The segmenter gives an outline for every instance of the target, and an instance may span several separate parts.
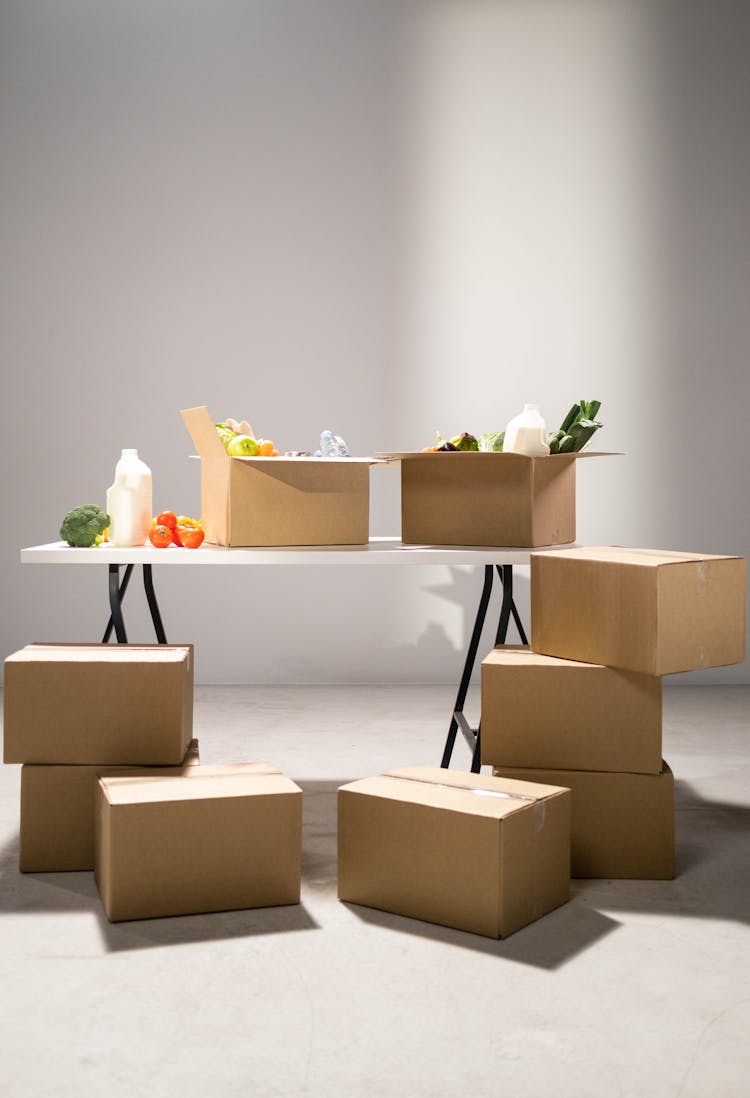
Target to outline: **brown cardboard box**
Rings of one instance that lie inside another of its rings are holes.
[[[661,771],[662,715],[662,682],[658,677],[542,655],[520,646],[496,647],[482,662],[481,685],[481,763],[500,766],[657,773]]]
[[[742,662],[745,657],[745,563],[744,558],[616,547],[595,547],[555,551],[531,556],[531,648],[537,652],[655,675],[661,675]]]
[[[199,746],[197,740],[193,740],[180,767],[162,768],[101,767],[94,765],[23,765],[21,774],[20,852],[19,865],[20,872],[52,872],[93,870],[95,866],[95,813],[98,790],[98,779],[103,776],[116,776],[182,774],[199,764]]]
[[[193,654],[192,645],[30,644],[5,659],[4,720],[4,759],[5,763],[128,765],[180,765],[192,739],[193,709]]]
[[[364,544],[369,540],[369,467],[376,460],[369,458],[245,458],[228,456],[207,407],[184,409],[181,414],[201,460],[201,514],[207,542],[228,546]]]
[[[603,456],[593,452],[533,458],[511,453],[445,452],[441,453],[408,453],[387,455],[391,460],[399,459],[401,467],[402,542],[412,544],[501,546],[542,546],[568,543],[574,540],[576,532],[576,461],[583,457]]]
[[[572,877],[577,878],[642,879],[672,879],[675,873],[674,834],[674,778],[669,766],[665,762],[659,775],[632,774],[533,768],[493,768],[494,775],[517,780],[560,784],[572,791]]]
[[[298,903],[300,898],[302,790],[269,763],[198,767],[183,777],[102,777],[99,782],[96,822],[96,877],[107,917],[114,921]]]
[[[338,795],[338,894],[340,899],[492,937],[503,938],[569,900],[570,879],[570,792],[551,785],[530,784],[424,766],[411,766],[342,786]]]

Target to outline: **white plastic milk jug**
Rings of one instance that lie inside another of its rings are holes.
[[[123,449],[115,470],[115,481],[106,493],[106,510],[110,517],[109,541],[112,545],[121,547],[142,545],[147,541],[152,519],[152,478],[150,468],[139,459],[137,449]]]
[[[509,452],[528,455],[532,457],[549,455],[550,451],[549,446],[546,441],[546,425],[537,404],[525,404],[522,412],[509,421],[507,426],[503,443],[503,452]]]

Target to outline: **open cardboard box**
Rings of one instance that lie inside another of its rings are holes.
[[[230,457],[226,452],[208,408],[201,406],[180,411],[201,461],[201,516],[207,542],[224,546],[327,545],[364,544],[369,541],[369,467],[379,462],[377,458],[252,457]]]
[[[459,452],[406,452],[377,455],[390,461],[399,461],[401,466],[402,542],[411,544],[534,547],[563,544],[574,541],[576,534],[576,463],[579,458],[613,456],[594,451],[534,457],[511,453]]]

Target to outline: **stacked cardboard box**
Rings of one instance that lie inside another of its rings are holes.
[[[664,878],[674,877],[674,778],[662,755],[662,675],[743,661],[745,649],[745,562],[740,558],[604,547],[531,555],[531,648],[498,648],[482,662],[482,762],[492,766],[495,775],[565,786],[572,790],[572,873],[573,877]]]
[[[117,920],[299,902],[301,852],[301,790],[269,764],[243,764],[215,767],[200,767],[197,741],[193,740],[193,654],[191,646],[35,645],[14,653],[5,662],[4,723],[4,762],[22,763],[21,790],[20,869],[26,872],[95,870],[107,917]]]

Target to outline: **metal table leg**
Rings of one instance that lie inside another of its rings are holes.
[[[109,563],[109,591],[110,617],[103,638],[103,644],[108,642],[114,626],[117,643],[127,643],[127,639],[122,612],[122,601],[129,583],[133,567],[132,563],[126,566],[122,584],[119,577],[120,565]]]
[[[505,644],[511,617],[517,627],[522,645],[528,642],[513,596],[513,565],[485,565],[484,582],[455,704],[441,762],[442,768],[449,766],[459,727],[472,753],[471,772],[479,773],[481,765],[481,722],[475,730],[462,712],[476,660],[479,642],[485,621],[493,583],[495,567],[502,586],[502,599],[495,645]]]
[[[142,565],[145,591],[158,643],[166,645],[167,641],[165,634],[153,585],[152,568],[151,564],[146,563]]]
[[[122,603],[132,574],[133,564],[126,565],[122,583],[119,578],[120,564],[109,563],[109,591],[110,617],[105,630],[102,643],[107,643],[114,629],[117,643],[123,644],[127,643],[127,638],[122,611]],[[154,588],[151,563],[142,564],[144,588],[158,644],[168,644]]]

